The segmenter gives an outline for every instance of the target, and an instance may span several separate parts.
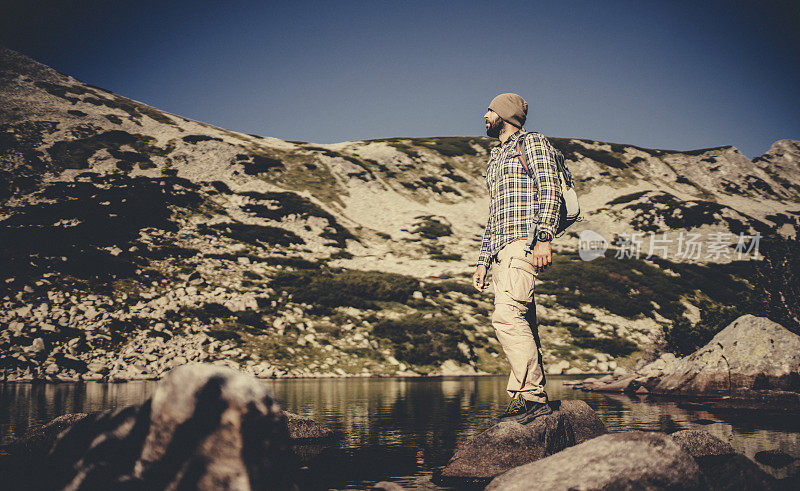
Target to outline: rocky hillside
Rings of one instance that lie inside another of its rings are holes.
[[[397,138],[322,145],[237,133],[167,113],[64,75],[0,46],[0,253],[4,266],[0,286],[0,364],[7,379],[39,377],[125,379],[156,376],[187,361],[209,361],[241,368],[266,376],[504,372],[505,362],[490,326],[491,296],[472,292],[469,282],[488,208],[481,174],[494,141],[484,137]],[[570,161],[587,219],[555,243],[559,254],[535,287],[546,362],[552,371],[609,370],[649,357],[663,347],[663,332],[678,319],[700,322],[705,314],[739,305],[749,285],[741,280],[749,264],[722,257],[675,262],[671,258],[578,260],[575,236],[585,228],[611,239],[618,233],[671,231],[796,234],[800,226],[800,142],[783,140],[752,162],[731,146],[680,153],[586,140],[551,138]]]

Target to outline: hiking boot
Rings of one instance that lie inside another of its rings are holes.
[[[529,423],[541,416],[552,414],[553,412],[548,402],[540,403],[538,402],[528,401],[528,410],[516,420],[519,423],[524,425]]]
[[[511,400],[505,411],[500,415],[492,419],[492,424],[498,424],[498,423],[523,414],[527,411],[526,402],[519,393],[514,397]]]
[[[547,402],[541,403],[526,400],[518,393],[510,402],[504,413],[493,419],[492,423],[497,424],[501,422],[512,421],[522,424],[526,424],[532,421],[537,417],[549,414],[553,412]]]

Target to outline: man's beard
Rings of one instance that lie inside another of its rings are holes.
[[[487,126],[486,133],[488,137],[494,138],[498,138],[502,130],[503,124],[503,120],[499,117],[490,122],[488,128]]]

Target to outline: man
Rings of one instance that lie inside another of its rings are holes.
[[[533,297],[534,277],[551,263],[551,243],[559,221],[560,189],[556,160],[564,157],[538,132],[528,132],[522,128],[527,116],[527,102],[517,94],[503,93],[492,100],[484,117],[488,136],[499,139],[501,144],[493,149],[487,166],[486,181],[490,199],[489,216],[472,285],[481,292],[488,286],[486,280],[487,270],[491,266],[495,297],[492,324],[511,367],[507,388],[511,401],[506,410],[496,421],[516,421],[524,424],[539,416],[552,413],[544,386],[545,381],[537,330]],[[528,174],[520,159],[520,152],[532,175]]]

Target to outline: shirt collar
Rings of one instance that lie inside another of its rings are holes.
[[[491,151],[493,156],[497,153],[510,146],[513,146],[518,138],[525,133],[527,133],[527,131],[523,129],[519,129],[508,138],[504,143],[500,143],[493,147]]]
[[[505,147],[511,145],[515,145],[516,140],[522,135],[527,132],[523,129],[520,129],[516,131],[516,132],[509,136],[509,138],[500,146]]]

